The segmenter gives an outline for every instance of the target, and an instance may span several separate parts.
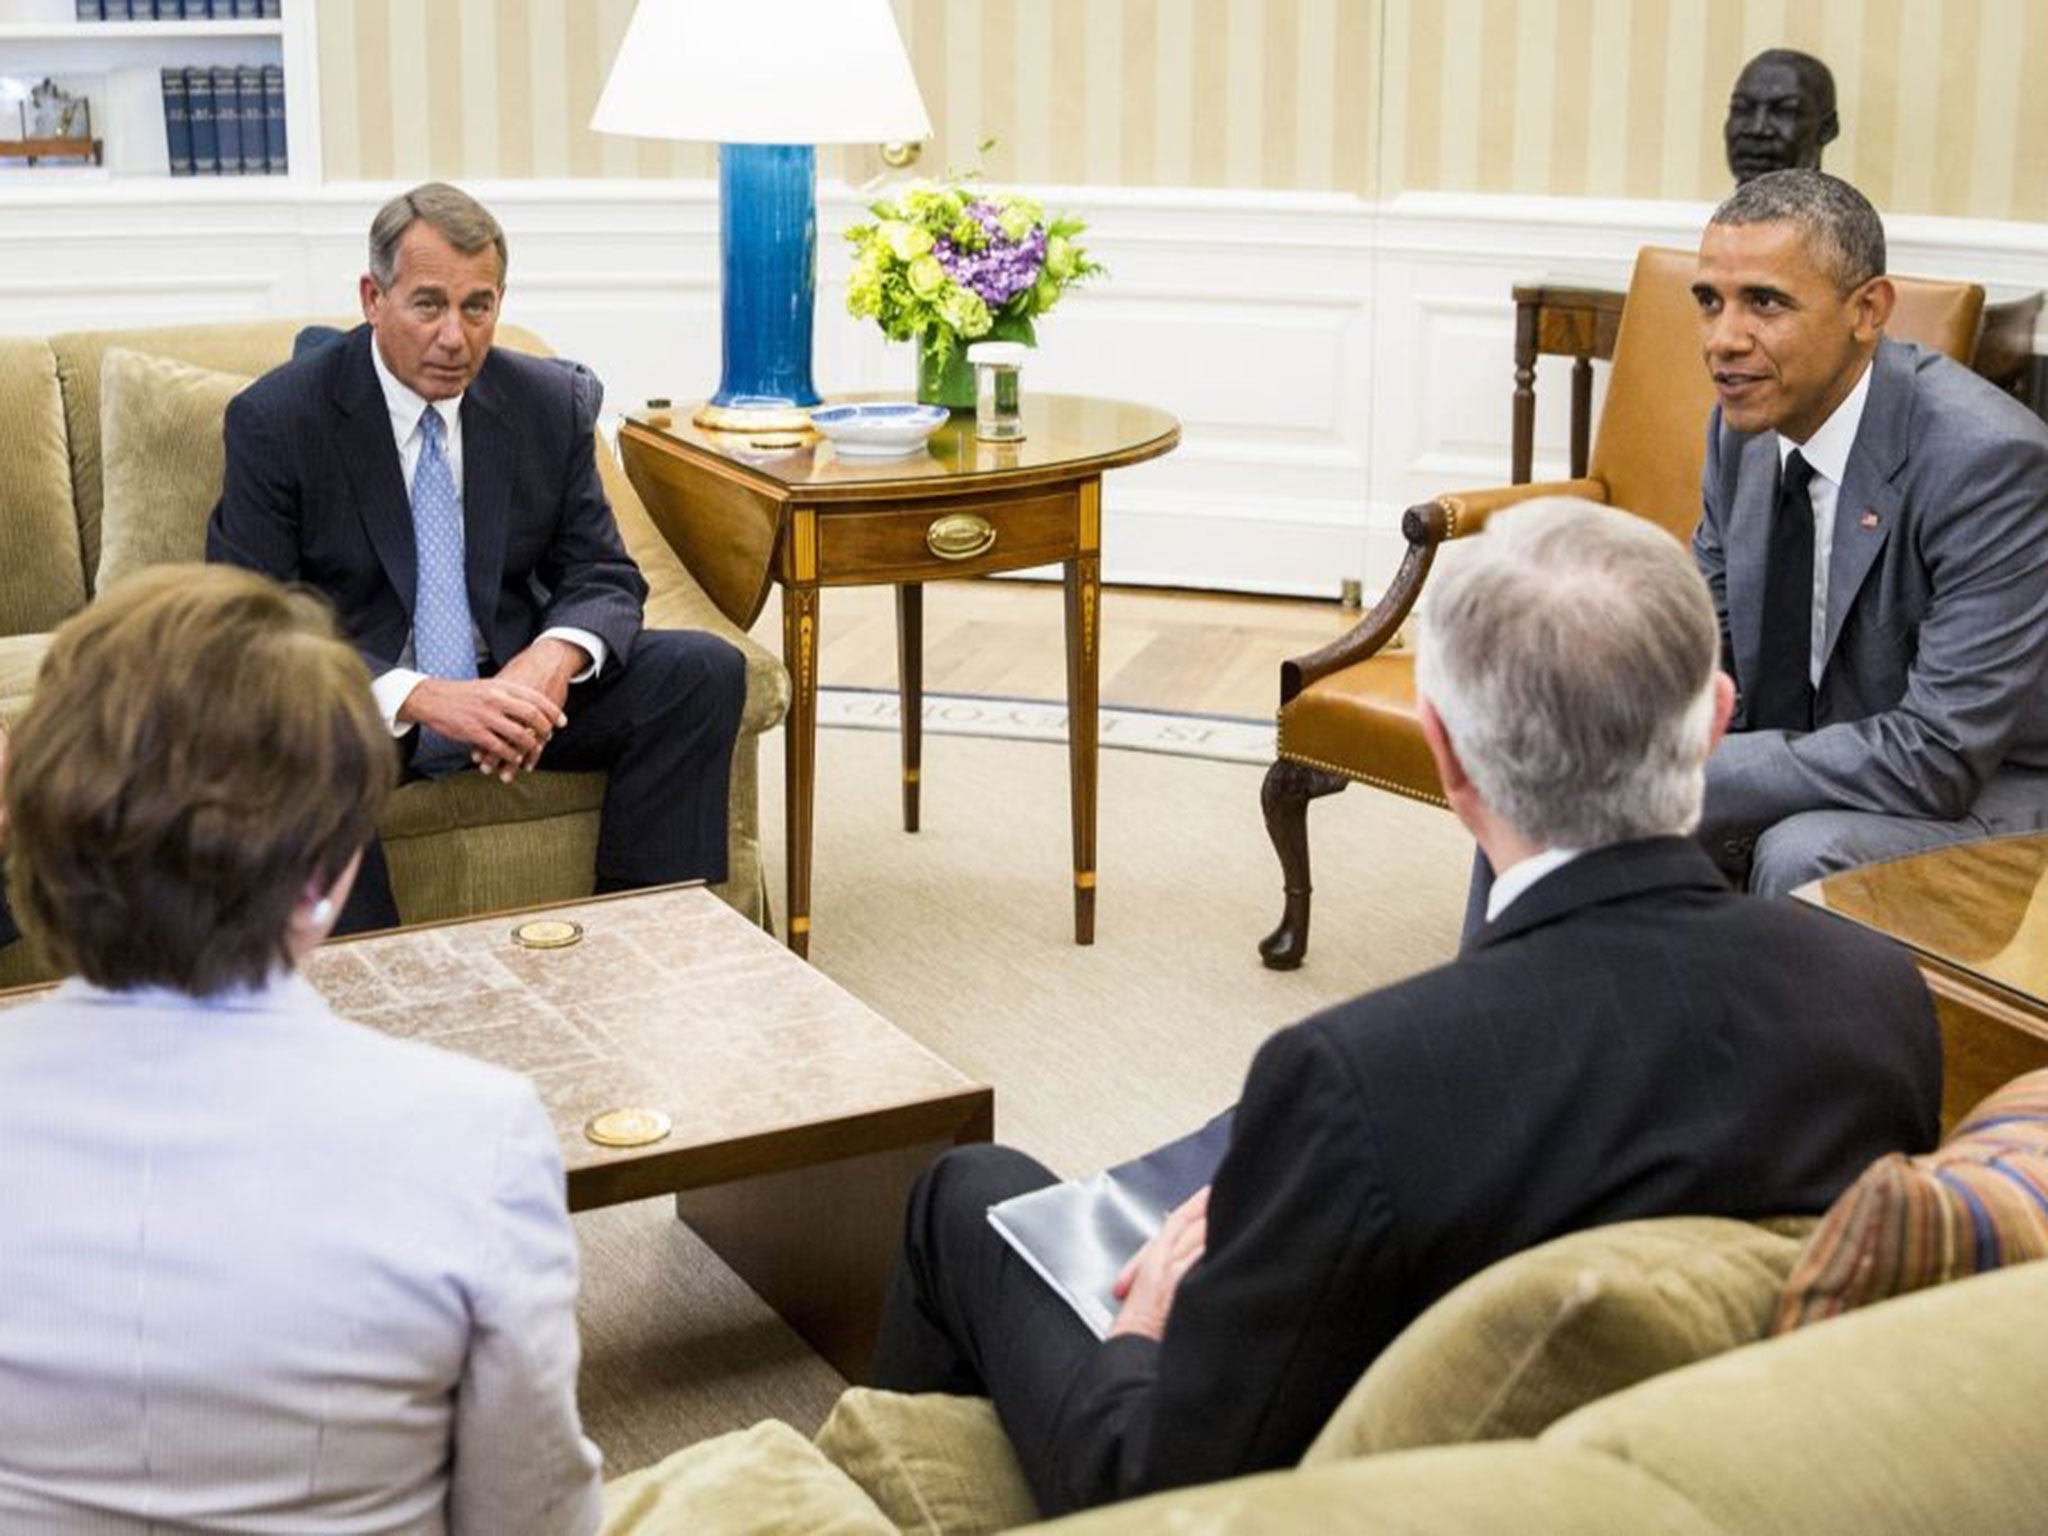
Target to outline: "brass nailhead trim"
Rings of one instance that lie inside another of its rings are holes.
[[[1281,747],[1278,755],[1288,760],[1312,767],[1404,797],[1414,799],[1446,810],[1450,809],[1447,800],[1439,796],[1420,793],[1408,786],[1351,768],[1324,761]]]

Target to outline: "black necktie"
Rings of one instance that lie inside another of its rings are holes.
[[[1815,470],[1796,450],[1786,458],[1769,534],[1758,670],[1748,713],[1751,728],[1807,731],[1813,726],[1813,697],[1810,674],[1814,557],[1814,514],[1809,488]]]

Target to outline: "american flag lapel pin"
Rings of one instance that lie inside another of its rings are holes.
[[[1867,510],[1862,513],[1860,520],[1860,527],[1865,530],[1874,530],[1878,528],[1880,523],[1879,515],[1873,510]]]

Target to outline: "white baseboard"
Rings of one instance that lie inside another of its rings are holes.
[[[1573,274],[1621,286],[1640,244],[1691,245],[1710,210],[1705,205],[1410,193],[1380,206],[1339,195],[1047,187],[1045,201],[1089,220],[1089,247],[1110,272],[1046,319],[1025,387],[1145,400],[1182,419],[1182,448],[1156,462],[1111,474],[1105,485],[1104,571],[1106,580],[1331,597],[1346,577],[1381,587],[1400,558],[1400,511],[1440,490],[1504,482],[1509,452],[1513,283],[1541,275]],[[351,311],[369,217],[395,187],[359,183],[303,187],[182,182],[38,187],[9,195],[0,228],[0,335]],[[506,315],[597,370],[616,409],[656,396],[700,398],[718,377],[716,185],[709,182],[527,182],[474,186],[505,222],[513,253]],[[844,313],[844,229],[864,215],[864,195],[833,184],[820,188],[820,273],[814,367],[821,390],[910,388],[914,359]],[[2048,270],[2048,226],[1902,217],[1888,222],[1894,269],[2032,289]],[[1536,473],[1564,472],[1568,363],[1548,358],[1539,365]]]

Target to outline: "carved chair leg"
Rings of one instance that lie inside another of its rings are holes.
[[[1299,967],[1305,955],[1310,923],[1310,866],[1306,830],[1308,800],[1342,791],[1349,781],[1340,776],[1284,759],[1276,761],[1263,780],[1261,798],[1266,827],[1282,869],[1285,904],[1280,924],[1258,946],[1263,963],[1270,969],[1289,970]]]

